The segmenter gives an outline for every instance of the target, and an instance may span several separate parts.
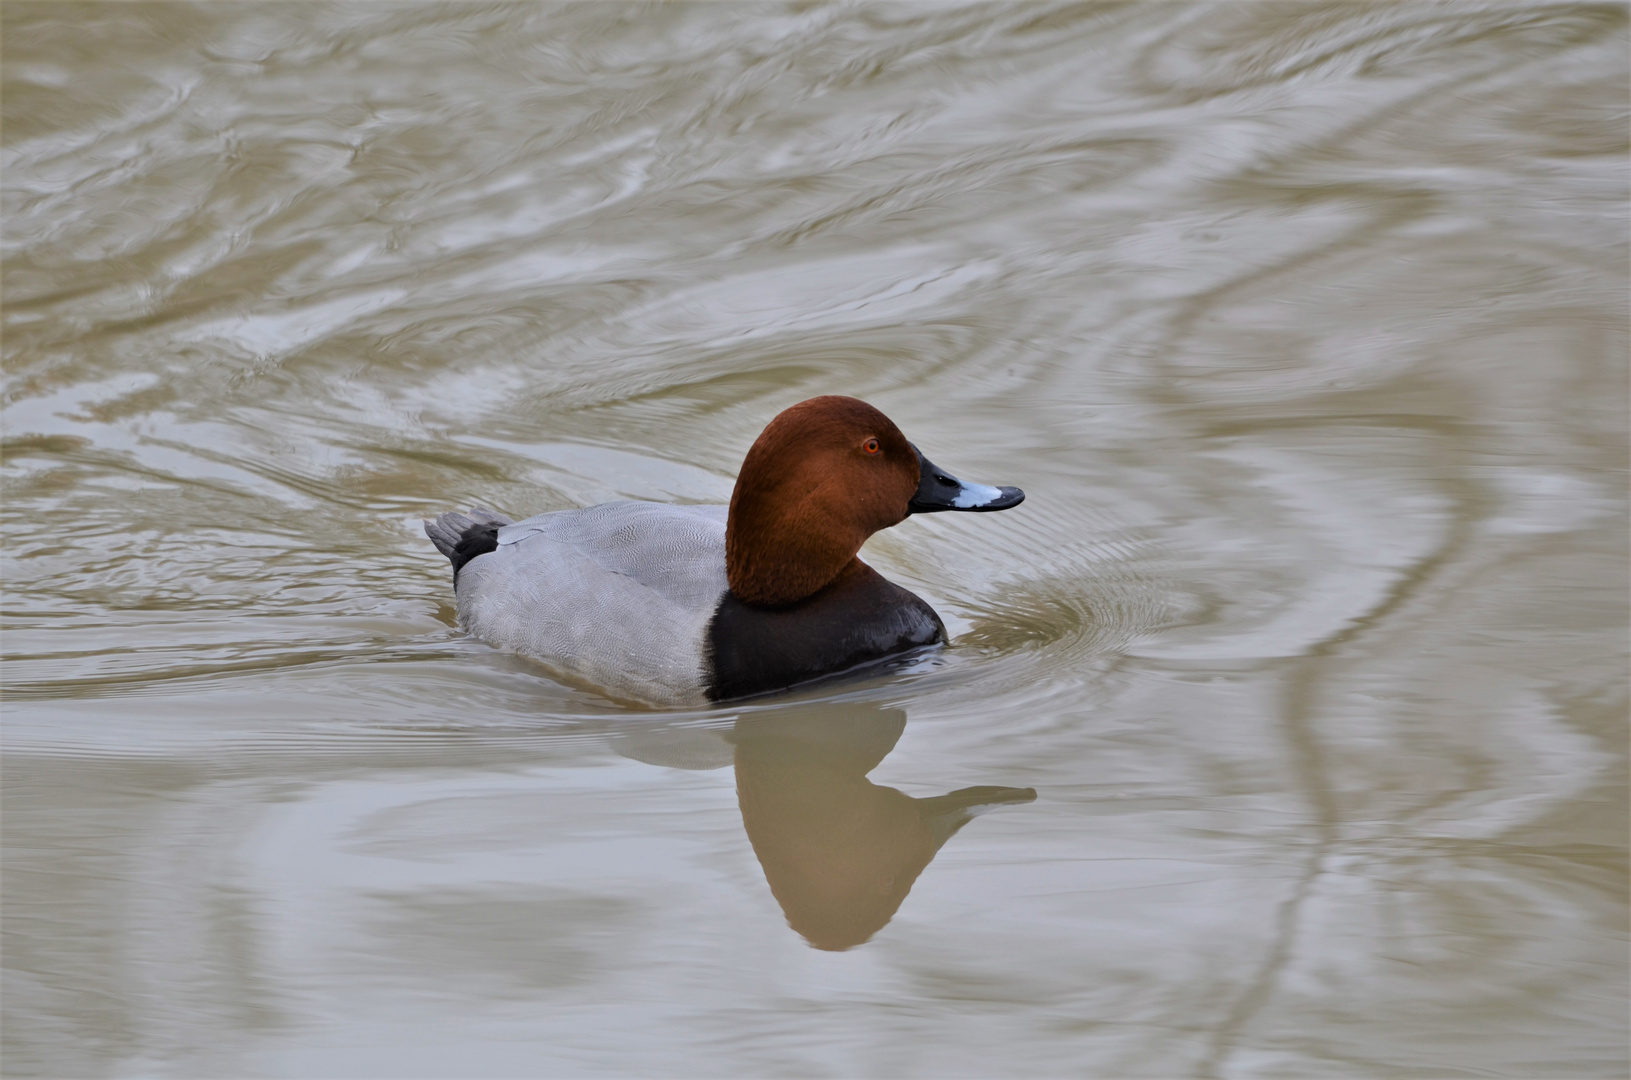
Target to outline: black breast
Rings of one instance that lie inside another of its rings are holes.
[[[877,659],[947,640],[942,622],[930,606],[914,594],[890,582],[862,563],[857,570],[800,603],[784,608],[764,608],[746,604],[726,590],[708,626],[709,697],[716,701],[776,690]]]

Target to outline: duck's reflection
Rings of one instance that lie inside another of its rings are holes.
[[[1030,788],[970,787],[932,798],[915,798],[865,779],[898,742],[907,718],[901,709],[827,704],[739,721],[733,733],[737,790],[745,828],[771,889],[792,927],[818,949],[842,950],[867,941],[892,918],[916,880],[942,845],[976,814],[997,804],[1031,802],[1036,792]]]

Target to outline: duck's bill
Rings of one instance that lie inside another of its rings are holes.
[[[1021,503],[1025,497],[1021,489],[1009,486],[997,487],[961,481],[933,464],[914,446],[920,465],[920,481],[918,489],[908,504],[908,513],[926,513],[944,511],[990,512],[1008,509]]]

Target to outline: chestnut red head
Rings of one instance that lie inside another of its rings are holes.
[[[727,576],[732,593],[747,603],[768,606],[790,605],[815,593],[844,572],[870,534],[899,523],[910,513],[949,510],[995,510],[1017,505],[1025,496],[1016,488],[992,488],[959,482],[926,460],[885,415],[863,401],[843,396],[822,396],[796,404],[772,419],[746,455],[731,500],[726,542]]]

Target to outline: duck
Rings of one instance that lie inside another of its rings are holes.
[[[886,579],[857,556],[867,538],[918,513],[1004,511],[1026,497],[1018,487],[963,482],[932,463],[880,410],[856,398],[828,394],[797,403],[774,416],[746,453],[728,506],[619,501],[514,520],[481,506],[424,521],[425,534],[451,563],[458,622],[469,635],[597,687],[610,696],[664,706],[702,705],[766,694],[947,643],[945,625],[928,602]]]

